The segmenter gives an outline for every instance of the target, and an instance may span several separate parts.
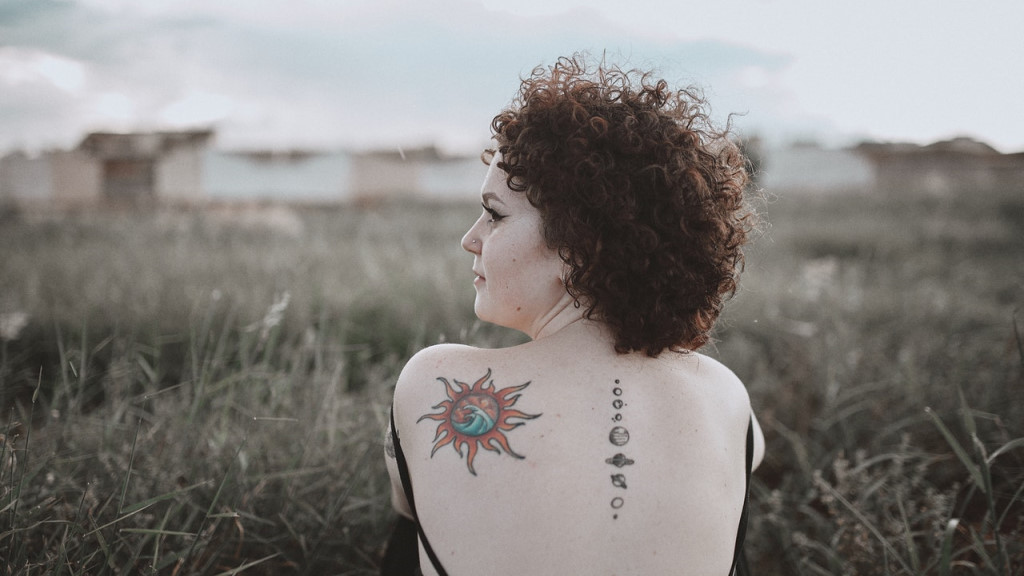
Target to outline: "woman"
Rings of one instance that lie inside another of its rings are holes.
[[[725,366],[694,351],[707,341],[724,299],[733,292],[752,217],[742,203],[747,177],[737,148],[709,126],[701,98],[689,91],[675,92],[647,75],[601,66],[591,71],[582,57],[564,58],[524,80],[516,100],[491,122],[498,147],[484,154],[489,168],[481,190],[482,212],[461,242],[472,256],[478,318],[526,333],[531,341],[508,349],[482,349],[446,343],[416,353],[401,373],[394,396],[389,465],[397,511],[418,521],[421,570],[427,575],[577,574],[600,575],[650,574],[727,575],[733,568],[744,533],[748,470],[762,459],[763,441],[743,385]]]

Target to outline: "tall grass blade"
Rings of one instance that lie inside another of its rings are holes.
[[[124,508],[124,513],[131,513],[148,507],[155,503],[167,500],[186,493],[200,486],[207,484],[208,482],[204,481],[170,492],[147,499],[128,506]]]
[[[97,527],[87,533],[83,534],[83,538],[95,534],[101,552],[102,552],[104,563],[104,573],[106,573],[108,568],[113,568],[113,558],[108,544],[102,533],[103,528],[113,524],[120,520],[119,519],[106,525]],[[90,519],[91,524],[95,527],[95,522]]]
[[[950,576],[952,569],[952,556],[953,542],[955,534],[959,525],[959,520],[954,518],[949,521],[944,530],[938,567],[940,576]]]
[[[59,373],[67,402],[69,413],[72,409],[72,393],[70,381],[67,374],[67,368],[70,364],[64,344],[60,323],[54,318],[54,328],[59,361]]]
[[[971,438],[975,438],[977,435],[977,428],[972,409],[969,406],[964,395],[962,387],[957,383],[956,389],[960,404],[964,425],[966,430]]]
[[[995,530],[1000,530],[1007,516],[1024,493],[1024,482],[1021,482],[1013,495],[1009,500],[1005,508],[998,518],[995,524]],[[1021,568],[1024,568],[1023,564]]]
[[[968,471],[972,480],[978,488],[985,490],[985,484],[984,479],[979,468],[973,461],[952,433],[930,407],[926,407],[924,412],[930,417],[945,439],[954,453]]]
[[[972,437],[973,442],[978,453],[981,457],[981,464],[979,468],[985,483],[984,490],[988,507],[985,514],[985,519],[993,526],[993,535],[996,551],[996,563],[999,574],[1004,574],[1004,568],[1006,560],[1006,556],[1001,534],[995,527],[996,518],[995,517],[996,512],[995,497],[991,474],[991,470],[984,445],[976,435]]]
[[[834,488],[826,483],[821,486],[827,488],[831,495],[852,513],[863,526],[876,538],[888,555],[895,559],[907,573],[914,574],[916,573],[898,553],[894,547],[887,540],[865,514],[858,509],[850,502],[838,491]]]
[[[218,573],[216,576],[232,576],[271,559],[282,554],[278,552],[259,559],[244,564],[236,568],[223,572]]]
[[[1014,309],[1013,316],[1014,331],[1019,359],[1022,367],[1024,367],[1024,339],[1022,339],[1021,332],[1017,320],[1017,315],[1020,309]],[[1024,381],[1024,370],[1021,370],[1021,377]]]
[[[14,451],[13,442],[10,441],[12,429],[14,423],[13,418],[14,411],[12,406],[11,412],[3,438],[3,441],[0,441],[0,483],[3,482],[5,473],[9,467],[13,479],[15,458]],[[10,456],[8,456],[8,449],[10,452]]]
[[[97,527],[82,535],[84,536],[88,536],[114,525],[148,508],[150,506],[145,506],[128,513],[121,515],[107,523]]]
[[[246,444],[248,435],[239,445],[225,472],[220,484],[205,514],[201,520],[199,527],[196,531],[196,535],[201,535],[206,524],[212,516],[213,511],[219,501],[220,497],[230,475],[230,473],[239,457],[239,455]],[[199,540],[198,536],[192,543],[183,560],[183,564],[187,562],[191,557]]]
[[[56,566],[51,576],[63,576],[65,566],[69,564],[68,560],[66,547],[68,527],[65,527],[62,536],[57,556]]]
[[[176,531],[161,529],[131,528],[123,528],[118,531],[121,533],[131,533],[153,535],[190,537],[194,537],[198,534],[190,532]]]
[[[997,457],[1006,452],[1020,447],[1024,447],[1024,437],[1011,440],[994,451],[986,458],[986,464],[991,465]]]
[[[972,539],[972,550],[981,558],[983,566],[993,567],[997,566],[997,564],[988,551],[988,546],[979,533],[975,530],[971,528],[970,532]],[[992,573],[997,574],[1000,576],[1004,573],[1002,570],[998,571],[992,570]]]
[[[122,515],[124,508],[124,500],[125,500],[130,479],[133,468],[135,458],[138,435],[141,427],[142,419],[141,417],[137,420],[137,425],[133,440],[132,446],[130,451],[128,467],[125,474],[120,497],[117,514]]]
[[[160,555],[161,538],[158,537],[153,539],[153,545],[152,560],[150,564],[151,570],[153,573],[157,573]],[[163,530],[165,527],[172,513],[173,507],[168,507],[165,512],[158,529]]]
[[[88,318],[87,316],[82,319],[79,348],[79,364],[80,368],[75,374],[77,381],[77,386],[79,390],[83,390],[87,375],[89,363],[89,353],[87,345],[88,323]]]
[[[20,464],[22,470],[16,490],[12,490],[12,498],[14,506],[12,512],[11,527],[14,528],[16,524],[19,504],[22,499],[21,495],[24,487],[25,479],[28,473],[31,450],[30,446],[31,432],[33,427],[32,423],[34,420],[35,408],[42,382],[42,368],[40,368],[37,379],[37,383],[32,396],[30,411],[24,446],[24,463]]]
[[[914,533],[910,522],[908,518],[905,505],[903,500],[898,498],[896,501],[900,515],[900,517],[903,527],[903,536],[905,541],[905,545],[909,554],[911,565],[913,569],[913,574],[917,574],[921,572],[920,558],[918,550],[914,540]]]
[[[207,516],[210,518],[216,519],[223,518],[238,518],[242,516],[237,512],[227,512],[223,513],[211,514]]]

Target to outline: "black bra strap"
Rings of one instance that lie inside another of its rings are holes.
[[[422,544],[435,570],[439,576],[447,576],[447,573],[441,565],[428,540],[421,525],[418,520],[412,487],[407,464],[400,442],[398,431],[396,426],[392,406],[391,415],[391,434],[401,482],[410,508],[416,521],[417,530]],[[742,561],[743,547],[748,521],[749,489],[753,455],[753,425],[752,418],[747,430],[745,463],[746,483],[744,502],[738,529],[733,564],[729,574],[736,574],[737,564],[746,565]]]
[[[411,481],[406,460],[400,444],[399,436],[394,417],[392,405],[391,414],[391,434],[401,482],[410,508],[414,517],[421,542],[435,570],[439,576],[447,576],[447,573],[441,565],[426,536],[417,515]]]
[[[746,477],[746,484],[744,501],[737,534],[733,565],[730,571],[730,575],[737,574],[737,567],[742,574],[748,572],[744,556],[743,546],[747,529],[748,517],[750,481],[752,469],[754,443],[753,436],[753,418],[752,416],[747,430],[746,445],[745,467]]]

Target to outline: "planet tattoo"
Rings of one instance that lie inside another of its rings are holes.
[[[609,432],[609,439],[612,444],[616,446],[622,446],[629,442],[629,432],[623,426],[616,426]]]
[[[633,465],[635,461],[627,457],[622,453],[618,453],[613,457],[605,460],[606,463],[621,468],[628,465]]]
[[[628,443],[630,438],[629,432],[624,426],[616,425],[609,431],[609,440],[613,445],[621,447]],[[615,386],[612,391],[614,398],[611,406],[617,411],[612,418],[613,422],[622,422],[623,416],[620,411],[627,405],[621,398],[623,391],[621,387]],[[634,460],[627,457],[622,453],[617,453],[611,458],[605,459],[606,463],[620,468],[635,464]],[[621,473],[610,474],[612,487],[627,490],[627,484],[625,474]],[[614,512],[612,516],[614,520],[618,519],[617,511],[624,506],[624,498],[616,496],[611,500],[610,505]],[[619,385],[620,381],[616,379],[614,384]]]

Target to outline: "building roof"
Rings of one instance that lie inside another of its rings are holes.
[[[77,148],[99,158],[153,158],[171,149],[183,146],[206,146],[215,133],[211,130],[192,130],[187,131],[135,132],[130,133],[94,132],[87,135]]]

